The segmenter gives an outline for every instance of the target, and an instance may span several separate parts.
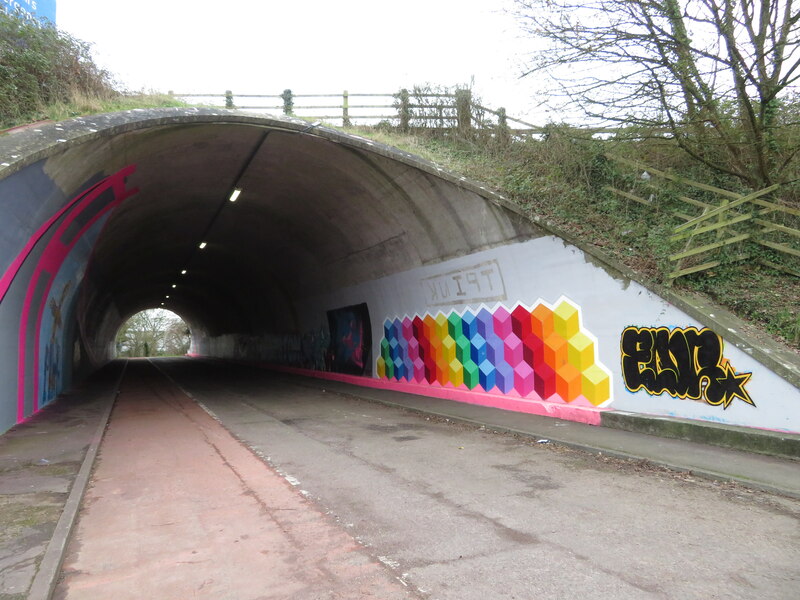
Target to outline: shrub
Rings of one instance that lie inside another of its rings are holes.
[[[59,104],[71,104],[79,97],[110,98],[116,94],[108,72],[99,68],[91,58],[89,45],[49,25],[43,25],[24,18],[19,13],[11,14],[0,11],[0,126],[9,126],[39,118],[46,107]]]

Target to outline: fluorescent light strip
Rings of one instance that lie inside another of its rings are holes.
[[[199,246],[200,249],[204,249],[207,245],[208,244],[204,241],[200,243]]]
[[[229,199],[230,202],[235,202],[241,194],[242,190],[238,188],[235,188],[231,194],[230,198]]]

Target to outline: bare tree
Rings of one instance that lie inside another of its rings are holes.
[[[184,355],[189,351],[191,339],[189,328],[183,320],[179,319],[173,319],[168,324],[164,333],[164,346],[163,351],[164,355],[169,356]]]
[[[514,0],[516,14],[527,34],[544,39],[546,47],[534,54],[525,75],[548,73],[556,83],[559,94],[590,117],[657,130],[668,130],[679,146],[695,159],[716,170],[737,177],[748,186],[757,189],[798,178],[798,135],[796,83],[800,77],[800,15],[796,0]]]

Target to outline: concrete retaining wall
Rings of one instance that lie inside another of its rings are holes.
[[[367,369],[374,377],[436,388],[444,387],[538,401],[678,417],[793,432],[800,432],[800,395],[797,388],[725,339],[730,332],[713,322],[702,322],[638,284],[596,264],[595,260],[559,238],[550,236],[514,243],[344,289],[321,298],[310,298],[301,306],[302,323],[311,330],[327,325],[326,310],[366,302],[372,326],[371,361]],[[479,329],[481,312],[492,316],[490,334],[469,337],[466,321],[478,317],[474,330]],[[419,348],[427,343],[432,355],[439,351],[432,374]],[[483,374],[474,358],[488,359],[479,347],[486,347],[489,357]],[[432,316],[434,333],[425,333],[424,317]],[[491,336],[502,341],[495,352],[486,342]],[[546,335],[536,336],[537,318]],[[436,367],[444,362],[444,376],[435,374]],[[479,372],[470,380],[468,370],[477,366]],[[422,328],[415,328],[415,317],[423,320]],[[397,365],[389,373],[386,364],[393,361]],[[436,319],[445,323],[438,333]],[[451,344],[450,354],[441,346]],[[608,391],[602,390],[607,375]]]

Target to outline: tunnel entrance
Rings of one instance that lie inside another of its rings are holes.
[[[352,135],[287,118],[270,118],[229,111],[183,108],[129,111],[37,126],[0,138],[0,209],[0,382],[0,433],[35,413],[72,384],[122,352],[117,335],[130,316],[158,306],[180,315],[191,332],[191,355],[303,368],[377,380],[474,402],[598,423],[600,411],[613,402],[617,409],[795,431],[800,420],[796,388],[733,345],[719,345],[712,366],[728,387],[726,406],[625,386],[620,341],[624,331],[697,330],[705,323],[727,332],[700,308],[663,300],[591,251],[581,248],[524,215],[519,207],[491,191],[410,154]]]
[[[0,364],[2,380],[15,383],[12,393],[0,401],[0,432],[37,411],[73,382],[116,356],[165,352],[162,342],[137,340],[127,322],[131,315],[155,315],[145,310],[157,307],[178,313],[191,331],[191,355],[271,363],[367,376],[374,374],[385,318],[406,312],[423,290],[417,282],[402,282],[397,275],[531,236],[532,223],[486,199],[491,194],[411,155],[364,139],[289,119],[275,119],[207,109],[160,109],[84,118],[20,132],[11,142],[25,146],[13,161],[0,167],[0,181],[5,219],[0,237],[0,319],[3,356],[18,356],[17,364]]]
[[[116,337],[116,356],[122,358],[173,356],[182,356],[187,354],[191,346],[191,333],[189,327],[180,316],[171,311],[157,308],[142,311],[129,318],[121,327]]]

